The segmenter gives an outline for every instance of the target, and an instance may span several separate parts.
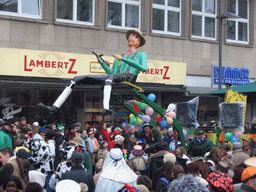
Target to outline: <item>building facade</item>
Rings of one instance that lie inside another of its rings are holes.
[[[77,75],[96,73],[103,73],[92,63],[97,61],[91,52],[103,53],[109,60],[114,53],[123,53],[127,51],[127,45],[125,33],[128,29],[139,27],[146,39],[146,43],[140,50],[148,53],[149,66],[150,70],[146,74],[146,80],[141,73],[137,83],[148,93],[155,93],[157,97],[157,103],[164,107],[171,103],[187,101],[200,94],[199,120],[209,120],[218,116],[218,107],[219,99],[211,96],[205,96],[204,93],[217,89],[218,85],[212,83],[212,66],[218,66],[219,60],[219,33],[223,34],[222,47],[222,58],[223,66],[234,68],[246,68],[249,72],[248,79],[251,83],[256,78],[255,65],[255,25],[255,4],[253,0],[161,0],[18,0],[14,1],[0,0],[0,35],[1,63],[3,71],[0,76],[1,102],[1,108],[7,116],[12,114],[29,116],[33,120],[38,118],[40,114],[36,103],[41,102],[51,105],[61,92],[70,79]],[[102,102],[102,87],[96,86],[78,86],[58,114],[58,119],[76,118],[80,121],[88,122],[102,120],[101,112]],[[223,19],[223,30],[219,32],[219,20],[217,16],[228,12],[238,15],[239,18]],[[249,122],[254,114],[255,102],[250,102],[247,108],[249,112],[245,121]],[[155,69],[165,66],[169,67],[169,77]],[[21,112],[10,112],[21,108]],[[58,68],[63,71],[56,72]],[[74,64],[73,69],[69,69]]]

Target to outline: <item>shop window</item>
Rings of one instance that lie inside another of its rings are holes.
[[[152,22],[153,26],[152,31],[154,33],[167,34],[171,35],[180,36],[181,34],[181,0],[171,0],[173,1],[167,0],[153,0],[153,9]]]
[[[216,20],[217,12],[216,5],[217,1],[215,0],[192,0],[192,37],[212,40],[216,40]]]
[[[232,19],[228,19],[227,24],[227,42],[235,43],[248,44],[249,44],[249,1],[247,0],[227,0],[227,12],[231,12],[241,17],[240,18]]]
[[[134,28],[140,28],[141,7],[141,0],[108,0],[108,16],[107,26],[111,28],[118,28],[122,29],[127,28],[125,29]]]
[[[42,0],[0,0],[0,14],[2,15],[17,16],[36,19],[41,19],[42,17]]]
[[[57,19],[55,19],[59,22],[76,23],[78,24],[93,25],[94,25],[95,4],[95,0],[57,0]]]

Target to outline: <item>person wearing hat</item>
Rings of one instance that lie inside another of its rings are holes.
[[[174,136],[174,132],[172,127],[168,127],[167,132],[167,133],[163,139],[163,141],[168,143],[169,147],[169,150],[172,151],[176,149],[175,141]]]
[[[71,159],[71,162],[72,166],[71,170],[67,172],[62,175],[61,180],[69,179],[74,181],[78,183],[84,183],[88,186],[89,190],[87,191],[92,192],[93,192],[95,187],[94,181],[91,173],[85,171],[82,165],[83,165],[84,157],[82,153],[78,152],[73,152]]]
[[[203,148],[203,152],[205,153],[211,149],[214,145],[212,141],[207,138],[205,133],[203,129],[199,129],[197,133],[197,136],[189,142],[187,147],[188,149],[189,154],[193,155],[191,153],[194,147],[197,146],[202,146]]]
[[[244,161],[250,157],[249,155],[243,152],[242,147],[240,142],[234,142],[233,145],[233,155],[231,159],[231,162],[233,162],[233,166],[236,167],[241,166]]]
[[[84,150],[84,146],[83,139],[79,136],[77,136],[73,138],[70,142],[71,146],[75,147],[75,151],[80,152],[84,155],[84,163],[86,168],[89,173],[92,173],[92,162],[90,153]]]
[[[249,131],[250,134],[256,134],[256,116],[254,117],[253,118],[251,122],[251,129]]]
[[[11,123],[7,121],[4,124],[4,125],[1,131],[0,132],[0,149],[2,149],[6,147],[8,147],[12,149],[13,149],[13,142],[10,134],[11,128]]]
[[[247,168],[243,170],[241,177],[242,183],[243,183],[240,188],[235,190],[234,192],[255,192],[256,190],[256,167],[247,167]]]
[[[136,48],[142,47],[146,41],[141,32],[137,29],[131,29],[126,32],[126,37],[129,49],[126,53],[121,55],[119,54],[112,54],[115,59],[113,65],[111,69],[109,67],[109,62],[105,61],[101,58],[102,54],[96,55],[100,64],[107,74],[105,75],[88,75],[78,76],[71,80],[70,82],[62,93],[51,107],[47,107],[41,103],[38,105],[51,111],[56,111],[56,109],[61,107],[64,102],[68,97],[71,93],[75,85],[84,84],[105,84],[103,94],[103,105],[104,111],[106,115],[113,113],[109,108],[109,104],[111,93],[112,87],[112,83],[119,83],[125,81],[134,84],[140,71],[147,72],[147,54],[144,52],[138,52]]]
[[[135,132],[135,137],[138,138],[143,138],[144,140],[145,148],[145,152],[149,154],[149,153],[154,152],[154,149],[157,144],[161,144],[163,141],[162,142],[162,137],[160,131],[156,129],[151,125],[148,124],[150,123],[144,123],[143,126],[143,131],[139,132],[140,128],[137,126],[136,125]]]
[[[108,153],[103,165],[102,172],[97,183],[95,190],[95,192],[115,192],[117,191],[124,186],[124,183],[136,187],[137,183],[137,176],[131,169],[127,164],[123,156],[123,155],[122,151],[118,148],[115,148],[111,149],[109,153]]]
[[[249,155],[250,157],[252,154],[252,149],[249,144],[250,140],[250,136],[243,138],[243,152]]]

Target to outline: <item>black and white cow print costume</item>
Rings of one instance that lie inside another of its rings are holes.
[[[33,138],[28,140],[27,144],[30,150],[31,154],[31,155],[29,158],[30,163],[36,168],[36,170],[44,174],[48,174],[46,173],[49,172],[54,171],[54,159],[52,158],[52,154],[48,145],[37,132]]]
[[[79,146],[74,147],[70,146],[66,147],[66,149],[65,149],[60,146],[60,150],[64,153],[64,161],[60,163],[57,167],[56,172],[52,175],[50,180],[49,185],[52,189],[55,189],[56,186],[59,181],[60,181],[63,174],[71,170],[72,166],[70,159],[71,159],[72,154],[76,149]],[[86,168],[82,164],[84,170],[86,170]]]

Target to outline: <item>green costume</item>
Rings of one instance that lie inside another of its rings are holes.
[[[106,72],[108,74],[132,74],[137,76],[140,71],[146,72],[147,70],[147,54],[144,52],[135,52],[127,56],[123,56],[122,62],[117,59],[114,60],[114,63],[112,69],[111,69],[103,62],[101,62],[101,64],[103,68]]]
[[[9,135],[2,130],[0,132],[0,149],[2,149],[6,147],[8,147],[12,149],[13,149],[12,143],[12,139],[11,139],[10,135]]]

